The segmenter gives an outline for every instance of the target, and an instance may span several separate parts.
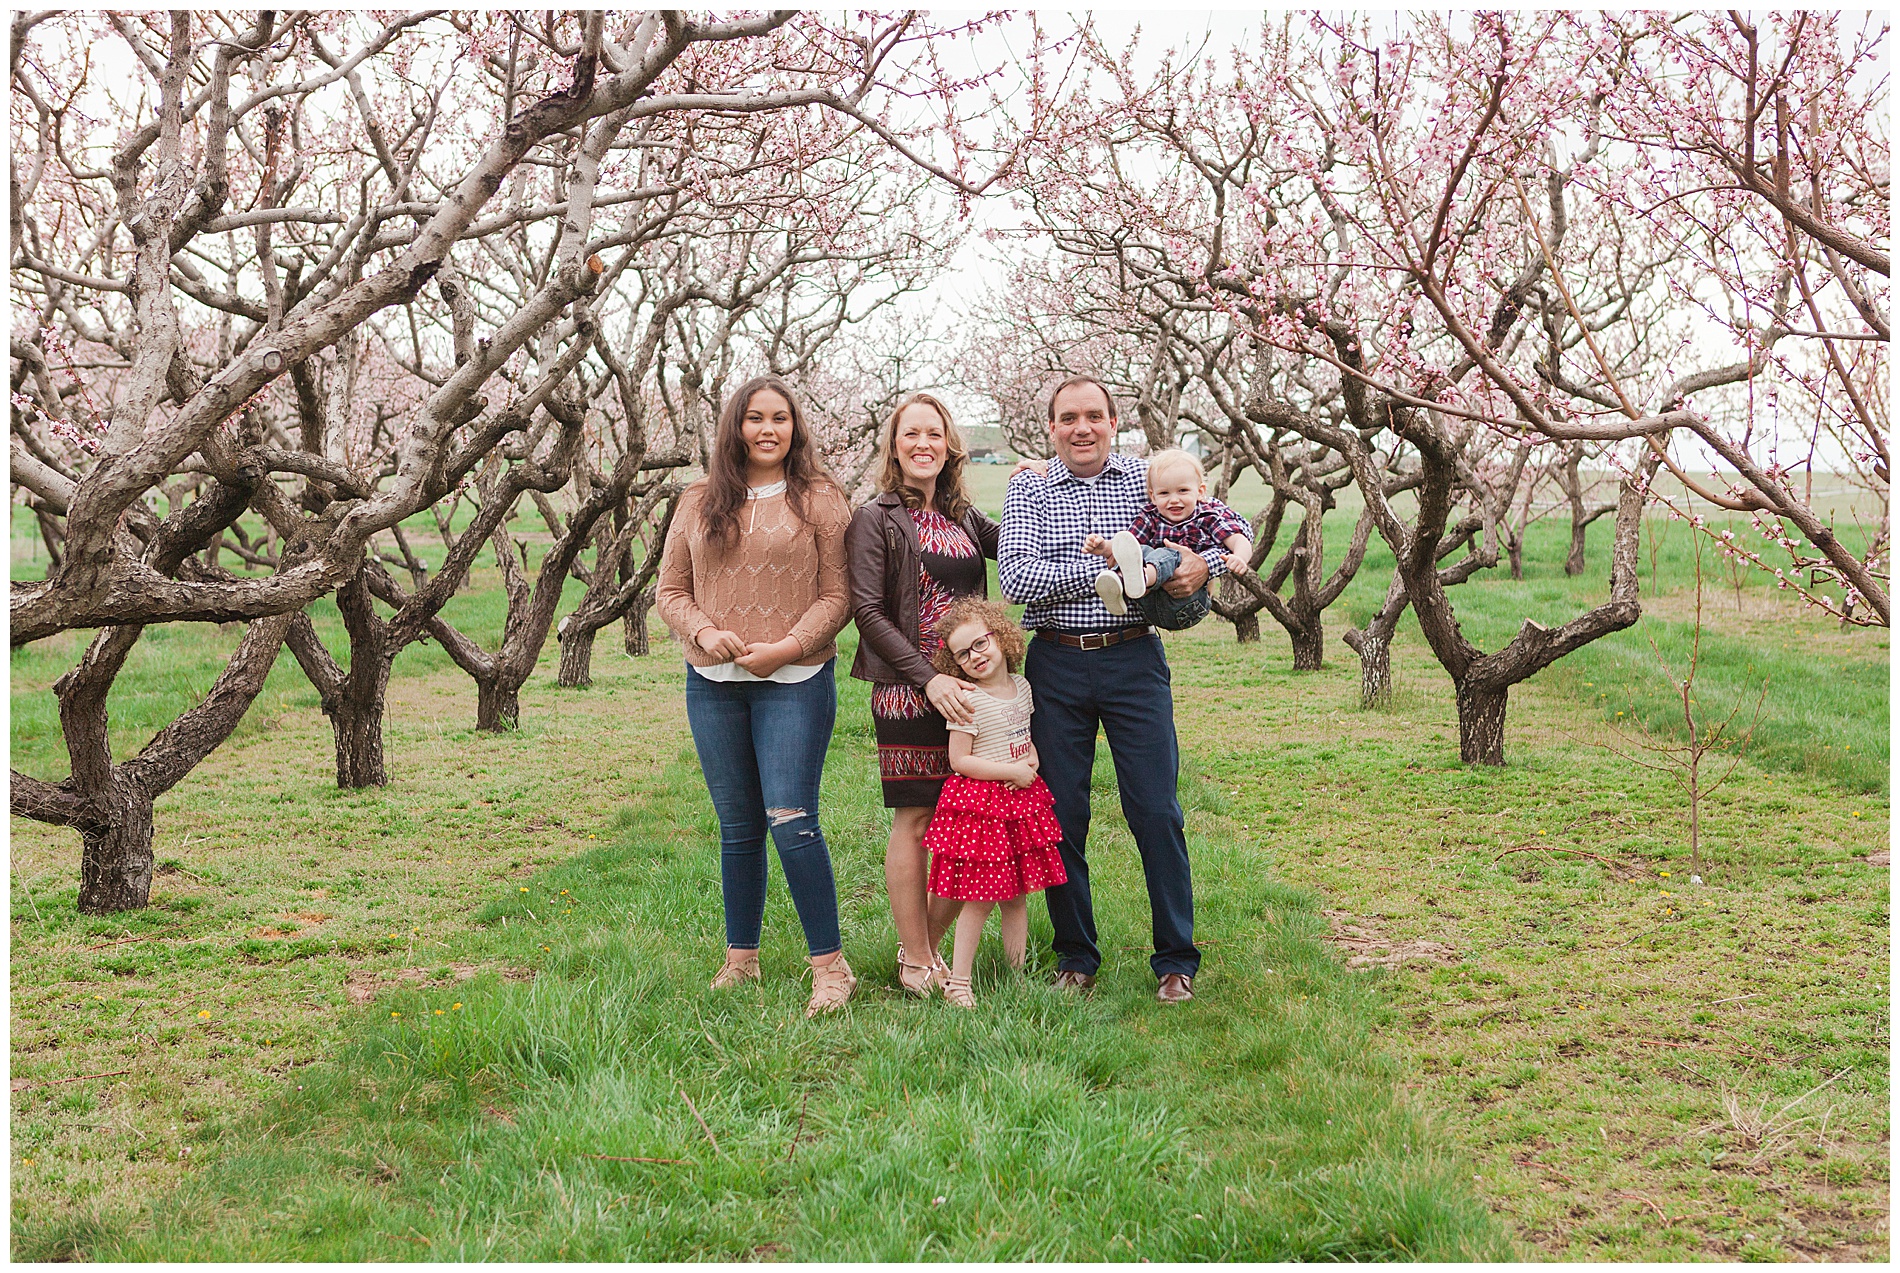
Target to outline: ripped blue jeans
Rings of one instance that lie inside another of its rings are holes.
[[[759,948],[767,888],[766,840],[768,832],[776,846],[791,898],[812,956],[822,956],[841,949],[836,888],[827,845],[819,824],[818,803],[823,763],[836,717],[835,659],[802,683],[711,681],[689,669],[685,680],[688,722],[721,831],[721,876],[728,947],[742,949]]]

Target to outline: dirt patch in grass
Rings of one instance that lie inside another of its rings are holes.
[[[1372,967],[1395,968],[1407,963],[1455,964],[1459,954],[1449,946],[1426,938],[1396,939],[1369,926],[1350,922],[1356,918],[1348,912],[1323,908],[1322,913],[1332,925],[1326,940],[1346,954],[1346,965],[1353,968]]]
[[[443,965],[378,970],[367,968],[353,968],[346,974],[344,990],[349,1003],[360,1004],[372,1002],[380,992],[407,987],[451,985],[466,981],[486,972],[493,972],[508,982],[530,981],[536,976],[532,969],[495,964],[453,961]]]

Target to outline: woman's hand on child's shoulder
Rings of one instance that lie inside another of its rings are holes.
[[[939,673],[931,678],[925,687],[925,694],[931,704],[946,721],[953,724],[969,724],[974,718],[968,695],[973,687],[958,679]]]
[[[1033,473],[1039,477],[1046,477],[1049,461],[1045,458],[1026,458],[1020,458],[1009,475],[1011,479],[1018,474],[1026,472]]]

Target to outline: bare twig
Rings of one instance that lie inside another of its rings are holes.
[[[677,1165],[688,1164],[690,1160],[647,1157],[621,1156],[592,1153],[583,1153],[581,1157],[594,1160],[669,1165]]]
[[[1657,1203],[1643,1195],[1632,1192],[1619,1192],[1612,1195],[1616,1197],[1639,1201],[1647,1205],[1655,1211],[1661,1221],[1667,1225],[1669,1219]]]
[[[94,951],[120,945],[141,943],[157,939],[157,935],[149,935],[144,937],[132,937],[117,939],[96,944],[84,948],[86,952]]]
[[[378,1231],[379,1236],[383,1237],[422,1245],[426,1247],[432,1247],[432,1241],[425,1237],[414,1235],[402,1235]]]
[[[1612,860],[1590,852],[1554,846],[1532,845],[1527,844],[1506,849],[1494,857],[1493,862],[1497,861],[1507,854],[1524,851],[1539,851],[1572,854],[1596,860],[1616,871],[1620,869]]]
[[[26,897],[33,912],[36,923],[43,932],[45,928],[44,922],[37,909],[37,904],[29,888],[19,874],[18,869],[10,865],[15,878]]]
[[[706,1122],[697,1109],[689,1094],[681,1087],[679,1092],[717,1154],[722,1157],[726,1157]]]
[[[93,1079],[133,1074],[133,1070],[128,1069],[119,1071],[105,1072],[52,1080],[13,1080],[10,1090],[17,1091],[39,1086],[48,1086],[79,1082]]]
[[[796,1130],[787,1154],[787,1163],[791,1161],[801,1137],[804,1124],[809,1093],[807,1088],[801,1096],[801,1102],[800,1113]]]

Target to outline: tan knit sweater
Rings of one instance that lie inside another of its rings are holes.
[[[803,651],[794,663],[820,665],[835,654],[834,638],[850,616],[844,539],[851,511],[842,491],[826,481],[815,485],[807,499],[813,525],[802,523],[782,493],[749,501],[739,509],[740,536],[732,549],[722,551],[706,542],[699,522],[706,481],[703,477],[682,492],[664,547],[656,594],[658,614],[680,640],[688,662],[703,667],[718,662],[696,644],[696,635],[708,626],[735,632],[743,642],[774,642],[792,634]]]

